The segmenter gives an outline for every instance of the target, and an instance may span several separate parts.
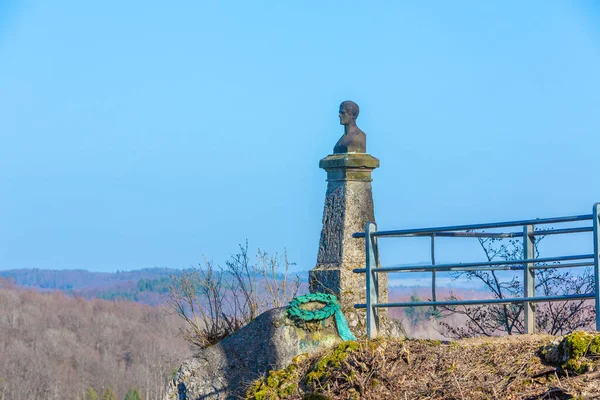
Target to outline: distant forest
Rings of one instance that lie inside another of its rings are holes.
[[[182,320],[162,306],[156,307],[122,301],[108,301],[99,299],[87,300],[81,297],[70,297],[59,291],[41,292],[16,286],[0,278],[0,400],[50,399],[79,400],[90,398],[95,392],[101,399],[103,393],[113,392],[116,399],[122,399],[137,388],[144,400],[161,399],[167,381],[182,359],[191,355],[189,345],[178,335]],[[38,278],[48,271],[40,271],[40,276],[31,275],[32,282],[60,283],[59,279],[52,280],[51,275],[47,275],[46,281]],[[151,287],[155,278],[147,278]]]
[[[124,300],[152,305],[160,305],[165,303],[164,295],[168,292],[171,281],[170,276],[182,272],[178,270],[161,268],[151,268],[133,271],[119,271],[115,273],[93,272],[82,270],[53,270],[31,269],[19,269],[0,271],[0,279],[4,278],[19,286],[35,289],[42,292],[59,290],[70,296],[82,297],[86,299]]]
[[[164,305],[171,281],[171,276],[181,274],[183,270],[160,268],[148,268],[134,271],[100,272],[94,272],[83,270],[54,270],[32,269],[17,269],[0,271],[0,279],[4,278],[16,285],[37,290],[41,292],[60,291],[71,297],[81,297],[87,299],[122,300],[151,305]],[[300,272],[301,281],[306,281],[307,272]]]

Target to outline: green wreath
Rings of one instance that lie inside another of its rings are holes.
[[[304,321],[317,321],[324,320],[334,315],[339,336],[344,340],[356,340],[349,328],[344,315],[341,310],[341,307],[336,297],[332,294],[320,293],[313,293],[297,297],[290,302],[287,308],[288,315],[293,318]],[[325,304],[323,308],[311,311],[302,309],[300,305],[310,302],[317,302]]]

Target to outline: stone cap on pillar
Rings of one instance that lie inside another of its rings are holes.
[[[379,159],[365,153],[344,153],[340,154],[332,154],[320,160],[319,167],[327,171],[327,179],[329,182],[336,181],[364,181],[368,182],[372,181],[371,176],[372,170],[379,167]]]

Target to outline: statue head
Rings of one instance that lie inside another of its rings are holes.
[[[340,104],[339,112],[340,122],[341,125],[346,125],[354,123],[359,114],[359,108],[357,104],[351,101],[345,101]]]
[[[360,130],[356,124],[356,119],[359,114],[359,108],[357,104],[351,101],[345,101],[340,104],[339,112],[340,124],[344,126],[344,135],[339,140],[334,148],[334,154],[345,153],[349,153],[353,152],[358,153],[366,153],[366,134]]]

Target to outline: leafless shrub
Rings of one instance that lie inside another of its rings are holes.
[[[248,242],[243,246],[239,245],[239,252],[231,256],[224,268],[214,266],[212,262],[207,260],[196,268],[189,269],[177,276],[172,276],[172,283],[167,301],[171,307],[186,323],[187,328],[183,332],[184,339],[204,349],[238,330],[268,309],[285,305],[297,295],[300,285],[299,276],[291,274],[290,269],[294,264],[289,262],[286,250],[281,257],[278,253],[271,255],[259,249],[256,258],[256,263],[251,263],[248,254]]]
[[[183,336],[187,341],[201,347],[206,347],[226,336],[231,328],[229,320],[225,318],[225,314],[223,309],[225,296],[225,287],[223,283],[223,271],[214,269],[212,262],[205,260],[204,266],[183,271],[180,275],[173,275],[167,302],[186,323],[187,329],[182,330]]]

